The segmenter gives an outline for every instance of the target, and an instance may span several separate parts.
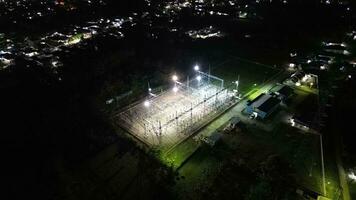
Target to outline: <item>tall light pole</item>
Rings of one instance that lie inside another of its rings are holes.
[[[200,71],[200,67],[197,65],[195,65],[194,68],[194,70],[200,74],[205,76],[209,78],[210,81],[210,77],[211,78],[215,79],[221,82],[221,88],[225,87],[224,86],[224,80],[215,76],[209,74],[204,72]]]

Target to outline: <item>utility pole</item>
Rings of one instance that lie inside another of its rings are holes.
[[[320,127],[319,128],[320,145],[321,157],[322,172],[323,186],[323,195],[326,196],[326,188],[325,171],[324,156],[323,143],[322,134],[320,132]],[[318,98],[317,96],[318,110],[318,126],[320,126],[321,114],[320,107],[320,89],[318,77],[316,74],[316,80],[317,92]]]
[[[323,193],[325,197],[326,195],[326,186],[325,181],[326,183],[325,177],[325,173],[324,158],[324,154],[323,145],[322,134],[319,133],[320,141],[321,158],[322,171],[323,187]]]

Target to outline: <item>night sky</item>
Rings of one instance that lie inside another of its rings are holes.
[[[356,3],[350,0],[163,0],[0,0],[0,96],[2,119],[0,131],[4,158],[2,162],[3,199],[164,199],[303,199],[302,195],[312,197],[323,196],[333,199],[356,199],[356,150],[352,139],[355,132],[354,119],[356,96]],[[156,132],[159,122],[150,122],[152,115],[163,113],[168,106],[159,100],[164,92],[171,93],[176,86],[192,102],[170,105],[171,118],[180,138],[166,146],[161,143],[147,144],[136,129],[127,128],[117,116],[125,110],[130,116],[129,124],[142,120],[152,128],[152,140],[157,142],[164,132]],[[226,95],[230,95],[228,101],[205,105],[209,89],[216,83],[204,78],[212,75],[225,80]],[[268,110],[266,119],[257,105],[250,114],[247,109],[261,93],[279,100],[275,110]],[[205,108],[200,110],[196,121],[179,121],[177,116],[195,104],[192,99],[201,101]],[[194,82],[198,73],[207,89],[190,89],[185,85],[187,76]],[[272,89],[280,84],[294,92],[286,98]],[[149,115],[128,110],[132,105],[141,106],[137,112],[147,112],[143,105],[152,109]],[[232,129],[232,116],[240,120]],[[210,142],[215,134],[218,140],[213,146]],[[179,81],[172,81],[171,75],[178,75]],[[199,72],[192,70],[195,65],[199,66]],[[205,91],[203,95],[195,91]]]

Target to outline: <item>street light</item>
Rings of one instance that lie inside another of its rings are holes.
[[[195,71],[199,71],[199,66],[197,65],[195,65],[194,68]]]
[[[172,78],[173,81],[177,81],[178,80],[178,76],[177,75],[173,75]]]
[[[201,81],[202,77],[199,75],[195,78],[199,81]]]

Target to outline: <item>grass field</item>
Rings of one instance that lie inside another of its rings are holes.
[[[175,169],[179,168],[186,159],[190,156],[199,148],[199,144],[191,138],[188,139],[179,145],[172,151],[168,153],[163,153],[161,156],[161,160],[167,165],[173,167],[173,169]]]
[[[246,93],[260,85],[269,79],[274,75],[280,71],[280,69],[246,60],[238,58],[231,57],[231,59],[211,67],[211,73],[215,75],[224,79],[226,84],[227,85],[231,85],[233,81],[235,81],[239,78],[239,89],[242,93]]]

